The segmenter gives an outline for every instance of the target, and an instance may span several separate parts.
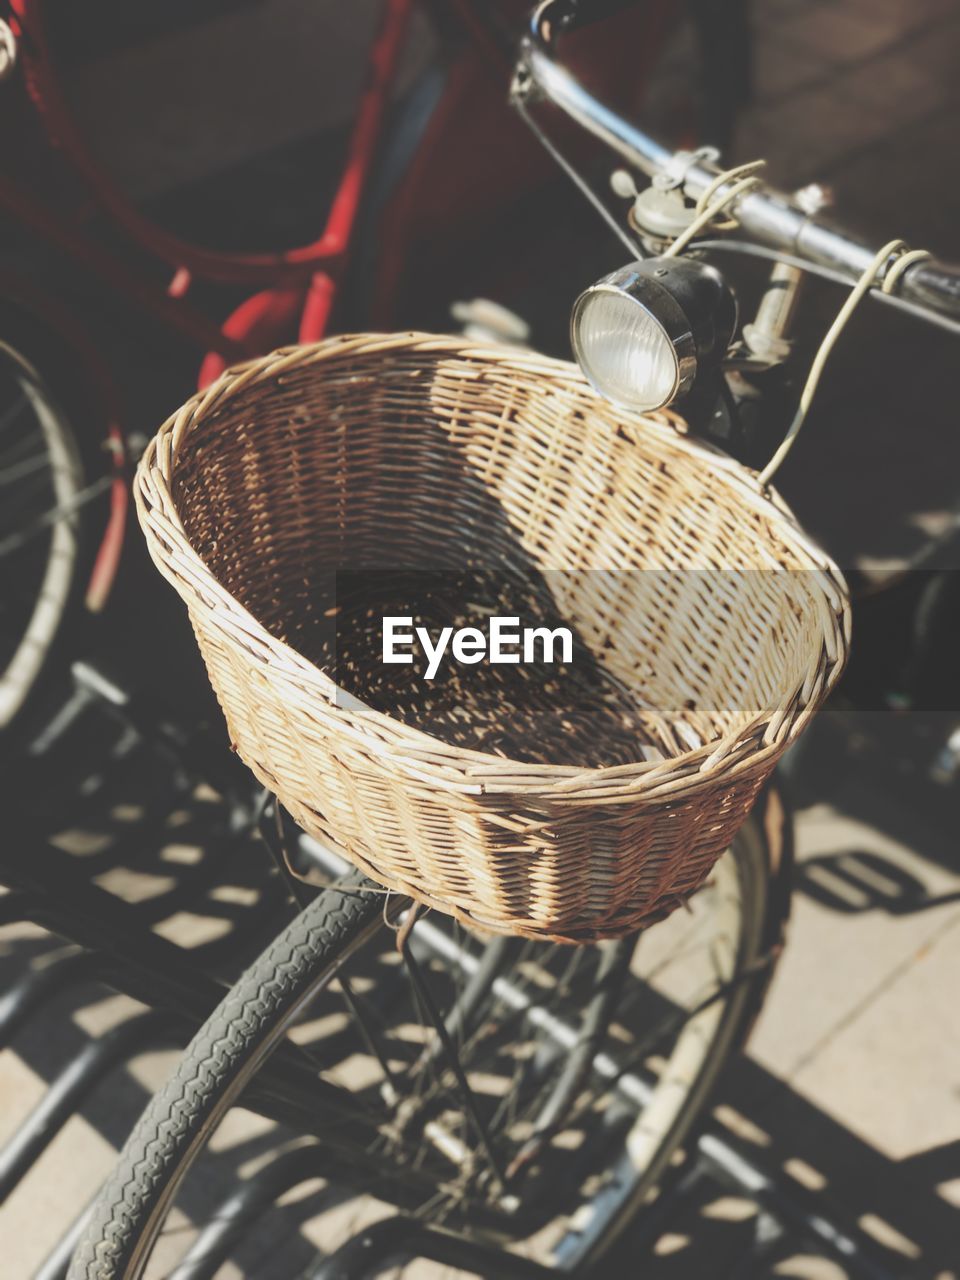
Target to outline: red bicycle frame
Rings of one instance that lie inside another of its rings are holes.
[[[368,183],[415,0],[384,0],[381,23],[368,57],[367,74],[348,144],[345,164],[321,234],[313,243],[280,253],[227,253],[189,243],[151,222],[126,198],[95,158],[76,124],[61,86],[41,0],[7,0],[29,96],[52,142],[110,221],[133,244],[171,267],[167,288],[131,266],[128,255],[113,252],[35,194],[30,185],[7,174],[0,174],[0,206],[36,236],[55,246],[134,307],[201,350],[199,385],[208,385],[225,367],[279,344],[295,333],[302,342],[316,341],[325,335],[349,258],[362,197]],[[471,135],[489,118],[495,131],[513,128],[513,145],[498,149],[497,182],[511,193],[545,171],[534,145],[507,116],[505,59],[478,31],[472,1],[454,0],[447,8],[469,35],[410,167],[392,200],[380,246],[379,287],[373,301],[373,314],[388,323],[407,254],[416,237],[473,217],[482,217],[489,190],[473,171]],[[90,608],[102,608],[117,571],[127,510],[127,483],[116,389],[105,363],[82,351],[107,421],[115,459],[110,518],[87,595]],[[593,44],[607,74],[635,85],[641,78],[676,0],[654,0],[633,18],[646,25],[628,43],[602,36]],[[257,288],[219,325],[190,301],[190,290],[195,281]],[[33,290],[31,302],[77,351],[87,342],[62,307]],[[526,9],[526,0],[517,0],[518,17]]]
[[[120,191],[93,156],[77,126],[60,87],[40,0],[10,0],[26,71],[27,86],[32,99],[52,138],[112,221],[137,244],[175,269],[169,296],[183,300],[193,277],[215,283],[267,285],[276,291],[293,285],[308,289],[318,273],[335,282],[342,276],[360,201],[381,130],[387,101],[415,0],[386,0],[380,29],[369,54],[367,83],[359,102],[344,169],[322,233],[313,243],[284,252],[237,254],[201,247],[175,236],[148,220]],[[102,273],[110,258],[50,210],[43,210],[22,185],[4,177],[0,182],[0,205],[49,236]],[[137,289],[130,300],[157,310],[159,318],[170,323],[184,308],[169,308],[149,286]],[[236,355],[236,344],[228,342],[224,354]],[[120,274],[112,282],[129,293]],[[193,336],[199,337],[205,326],[191,327]]]
[[[205,354],[200,367],[199,386],[208,384],[228,365],[272,345],[299,320],[299,341],[316,341],[324,335],[347,260],[361,197],[370,172],[414,0],[386,0],[381,26],[369,55],[367,83],[360,99],[342,174],[321,235],[312,243],[283,253],[231,254],[201,247],[174,236],[145,218],[113,183],[93,157],[73,119],[58,80],[40,0],[11,0],[14,33],[20,46],[29,94],[51,137],[115,225],[135,243],[174,268],[166,292],[37,198],[24,183],[0,173],[0,205],[31,232],[54,244],[141,310],[199,346]],[[128,485],[116,390],[104,364],[94,357],[81,331],[55,302],[32,290],[30,302],[82,355],[87,369],[94,372],[103,403],[107,407],[108,436],[115,459],[110,512],[87,592],[88,608],[103,608],[118,569],[128,506]],[[193,279],[230,284],[268,285],[237,307],[219,328],[187,301]]]

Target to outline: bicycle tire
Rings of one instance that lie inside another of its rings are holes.
[[[186,1050],[173,1076],[154,1098],[129,1137],[117,1165],[95,1201],[90,1220],[71,1264],[67,1280],[138,1280],[178,1188],[217,1121],[232,1105],[296,1014],[382,923],[383,893],[362,892],[371,883],[355,871],[338,884],[350,892],[325,891],[298,915],[244,974]],[[751,880],[743,896],[753,915],[746,932],[751,957],[783,928],[778,895],[772,891],[771,877],[779,874],[763,824],[754,824],[746,864]],[[770,975],[762,970],[737,989],[730,1016],[722,1017],[718,1042],[723,1052],[706,1062],[691,1091],[697,1114],[701,1113],[726,1060],[746,1035]],[[618,1236],[645,1195],[651,1178],[659,1174],[698,1116],[685,1110],[671,1122],[669,1143],[650,1164],[649,1175],[610,1221]],[[602,1239],[582,1240],[585,1262],[609,1249],[614,1236],[606,1231]]]
[[[338,965],[382,923],[383,893],[361,891],[371,883],[357,871],[338,882],[344,892],[323,892],[283,930],[248,969],[191,1041],[169,1081],[153,1098],[128,1139],[120,1160],[100,1193],[68,1273],[69,1280],[104,1280],[108,1277],[136,1275],[162,1211],[197,1150],[198,1144],[269,1052],[302,1001],[335,975]]]

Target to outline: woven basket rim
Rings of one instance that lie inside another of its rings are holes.
[[[285,372],[349,355],[372,355],[401,350],[485,361],[566,382],[594,397],[608,415],[611,407],[592,391],[576,364],[496,343],[407,331],[339,335],[311,345],[286,347],[227,369],[207,388],[194,394],[162,424],[142,455],[134,480],[134,499],[151,557],[157,568],[189,606],[207,609],[207,619],[234,642],[239,635],[270,664],[272,677],[289,678],[302,696],[305,685],[337,710],[343,730],[358,736],[367,750],[378,749],[397,767],[447,789],[474,794],[538,794],[562,802],[662,802],[703,784],[715,771],[730,779],[763,770],[771,755],[782,753],[784,742],[770,724],[789,722],[787,742],[799,733],[814,713],[820,698],[808,695],[800,712],[790,713],[802,690],[760,711],[727,734],[659,761],[597,766],[530,763],[447,743],[442,739],[373,708],[339,688],[335,681],[286,642],[277,638],[221,584],[190,542],[171,495],[177,459],[186,438],[203,418],[252,385],[281,379]],[[618,428],[628,439],[637,431],[656,431],[689,460],[709,466],[751,507],[776,520],[786,544],[814,570],[841,621],[839,652],[832,654],[821,692],[829,690],[841,673],[851,632],[846,585],[841,571],[801,527],[791,509],[773,487],[762,488],[755,473],[717,449],[678,430],[679,417],[668,411],[641,415],[617,410]],[[756,728],[767,724],[758,746]]]

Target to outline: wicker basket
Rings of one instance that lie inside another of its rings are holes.
[[[622,935],[666,914],[701,884],[740,826],[779,756],[809,721],[844,666],[850,615],[843,578],[776,497],[762,492],[752,472],[683,435],[679,419],[628,415],[599,400],[574,366],[531,354],[424,335],[338,337],[312,347],[284,350],[229,371],[167,421],[148,448],[135,480],[138,509],[152,557],[184,599],[236,751],[307,832],[338,849],[377,881],[485,929],[578,942]],[[330,647],[330,583],[333,568],[521,569],[545,586],[589,659],[590,681],[506,683],[495,666],[474,665],[446,683],[408,682],[391,706],[391,686]]]

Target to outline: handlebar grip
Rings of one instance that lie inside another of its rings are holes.
[[[628,9],[637,7],[641,0],[561,0],[558,9],[559,25],[564,32],[574,31],[611,17]]]
[[[903,297],[927,307],[941,314],[960,319],[960,265],[931,260],[919,262],[906,271],[900,291]]]

